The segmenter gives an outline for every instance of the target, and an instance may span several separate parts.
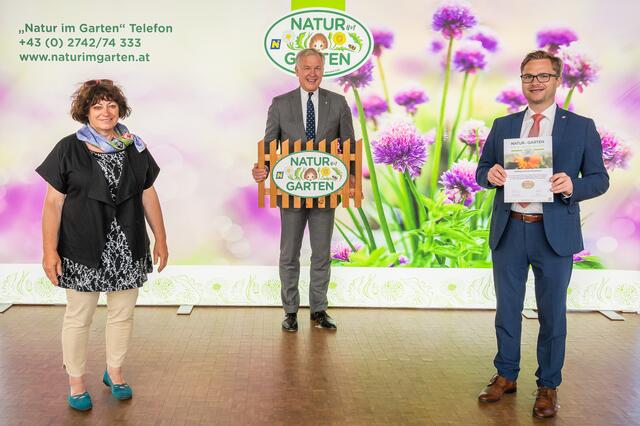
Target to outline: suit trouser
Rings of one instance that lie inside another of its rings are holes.
[[[69,376],[80,377],[84,375],[86,366],[89,332],[100,292],[80,292],[67,289],[67,304],[63,323],[62,334],[63,361]],[[128,349],[133,326],[133,314],[138,294],[138,288],[120,291],[107,292],[107,317],[105,334],[106,338],[106,359],[108,367],[117,368],[122,366]]]
[[[335,209],[329,208],[303,208],[281,208],[281,231],[279,269],[280,279],[282,284],[281,295],[283,306],[286,313],[292,313],[297,312],[300,302],[300,298],[298,286],[300,273],[300,251],[305,228],[307,223],[309,227],[310,243],[312,250],[310,272],[309,303],[312,312],[316,312],[326,310],[328,306],[327,293],[330,277],[330,260],[331,241],[334,224]]]
[[[522,319],[521,314],[523,308],[529,265],[533,269],[535,280],[535,293],[540,327],[537,342],[537,352],[538,368],[536,372],[538,386],[557,387],[562,381],[561,370],[564,364],[566,333],[566,304],[567,292],[572,270],[572,256],[560,256],[555,253],[548,243],[545,235],[543,222],[529,223],[510,218],[500,242],[492,253],[493,263],[493,272],[497,303],[495,322],[498,350],[494,360],[494,364],[499,374],[515,382],[519,372]]]

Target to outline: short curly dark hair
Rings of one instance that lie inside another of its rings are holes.
[[[89,109],[94,105],[104,100],[115,102],[118,106],[119,110],[119,118],[123,119],[131,114],[131,110],[121,88],[113,83],[113,81],[105,79],[98,79],[84,82],[72,95],[71,114],[72,118],[80,123],[87,124]]]

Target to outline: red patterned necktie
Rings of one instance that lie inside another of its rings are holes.
[[[540,132],[540,123],[544,116],[543,114],[539,114],[537,113],[532,116],[534,122],[528,134],[528,137],[538,137]],[[531,203],[527,202],[520,202],[522,203],[518,203],[521,207],[525,208]]]

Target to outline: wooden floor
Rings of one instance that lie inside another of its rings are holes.
[[[524,320],[523,357],[518,392],[493,405],[480,405],[475,397],[493,373],[492,360],[495,349],[492,312],[367,309],[334,309],[329,311],[339,323],[337,333],[310,327],[307,308],[299,312],[300,331],[295,335],[280,331],[281,309],[272,308],[195,308],[191,316],[175,316],[175,308],[137,307],[134,336],[125,369],[127,379],[134,389],[134,398],[127,402],[115,401],[100,380],[104,365],[104,341],[105,308],[98,308],[92,329],[87,381],[95,407],[88,413],[76,412],[66,406],[66,377],[61,365],[60,330],[64,307],[15,306],[0,316],[0,425],[40,425],[191,424],[274,424],[361,425],[394,424],[515,425],[519,424],[640,425],[640,315],[626,314],[624,322],[613,322],[596,313],[569,313],[569,336],[563,383],[559,389],[560,411],[556,419],[544,422],[531,418],[535,386],[535,342],[538,328],[536,320]]]

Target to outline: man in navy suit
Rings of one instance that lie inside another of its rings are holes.
[[[557,412],[557,388],[561,382],[561,370],[564,362],[566,333],[566,297],[573,266],[572,255],[583,249],[580,218],[580,202],[600,195],[608,190],[609,178],[603,163],[601,141],[593,121],[560,108],[555,104],[555,93],[561,82],[562,61],[544,51],[535,51],[526,56],[521,65],[522,91],[528,102],[528,108],[523,111],[495,120],[480,159],[475,178],[482,187],[496,190],[491,222],[490,241],[497,306],[495,322],[498,351],[494,360],[497,373],[478,397],[480,402],[496,402],[506,393],[516,392],[520,358],[521,316],[529,267],[533,269],[535,280],[535,291],[540,327],[537,345],[538,368],[536,372],[538,389],[532,415],[539,417],[553,417]],[[510,138],[536,137],[552,136],[553,172],[551,179],[551,190],[554,194],[553,203],[505,203],[503,186],[508,179],[504,167],[504,140]]]

